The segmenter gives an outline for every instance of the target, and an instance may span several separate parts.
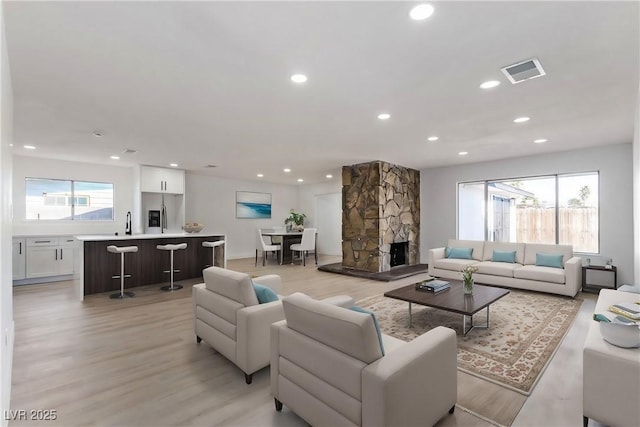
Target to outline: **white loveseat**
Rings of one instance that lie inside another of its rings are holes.
[[[473,276],[476,283],[510,287],[552,293],[574,297],[581,288],[581,257],[573,257],[573,249],[571,245],[532,244],[466,240],[460,240],[450,239],[446,248],[472,248],[471,259],[446,258],[445,253],[446,247],[430,249],[428,255],[429,274],[436,277],[455,279],[461,279],[461,270],[468,265],[473,265],[479,269]],[[562,268],[558,268],[536,265],[537,254],[562,255]],[[515,251],[515,262],[493,262],[494,251],[501,251],[506,252]]]

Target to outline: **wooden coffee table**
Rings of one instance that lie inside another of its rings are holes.
[[[409,303],[409,327],[412,327],[412,304],[418,304],[464,315],[463,316],[463,335],[467,335],[473,328],[489,328],[490,324],[490,305],[499,299],[510,293],[509,290],[500,288],[480,285],[474,285],[473,295],[465,295],[462,282],[458,280],[444,279],[450,283],[450,289],[435,294],[428,292],[416,290],[414,284],[399,288],[385,293],[385,297],[406,301]],[[483,325],[477,325],[473,323],[473,315],[486,307],[486,323]],[[467,330],[467,318],[469,318],[470,327]]]

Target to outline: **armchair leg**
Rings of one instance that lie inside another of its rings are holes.
[[[201,337],[197,336],[196,335],[196,339],[198,344],[201,343],[202,339]]]
[[[282,401],[281,403],[277,398],[274,398],[275,407],[278,412],[282,411],[283,405]]]
[[[583,427],[587,427],[588,426],[589,418],[585,416],[583,416]]]
[[[245,380],[246,384],[251,384],[252,382],[252,374],[246,374],[245,372]]]
[[[455,403],[450,409],[448,412],[450,413],[448,414],[453,414],[455,410]]]
[[[258,255],[258,251],[256,248],[255,261],[254,267],[258,266],[257,265]]]

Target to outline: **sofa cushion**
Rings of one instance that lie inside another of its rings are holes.
[[[375,315],[372,311],[364,309],[364,308],[357,306],[353,306],[349,307],[350,310],[370,315],[372,317],[376,330],[377,333],[381,351],[383,356],[385,354],[381,331],[379,324]]]
[[[257,283],[253,282],[253,287],[257,298],[260,304],[276,301],[278,301],[278,295],[270,288],[264,285]]]
[[[493,258],[494,251],[516,252],[515,258],[515,262],[520,264],[524,264],[525,243],[498,242],[487,241],[484,248],[483,261],[494,261]]]
[[[253,288],[250,276],[244,273],[217,267],[210,267],[203,270],[203,274],[206,288],[213,292],[217,293],[235,301],[245,306],[251,306],[260,304]]]
[[[438,259],[433,262],[435,268],[456,271],[460,271],[468,265],[478,264],[476,260],[459,259],[451,258],[447,258],[443,259]]]
[[[563,284],[565,283],[565,270],[556,268],[531,265],[525,265],[514,270],[514,278],[534,280]]]
[[[516,251],[502,251],[494,250],[493,253],[491,261],[496,262],[511,263],[515,263]]]
[[[473,248],[446,248],[445,250],[446,258],[461,259],[472,259]]]
[[[479,261],[483,261],[483,252],[485,241],[467,240],[462,240],[450,239],[448,242],[447,247],[452,248],[473,248],[472,259]]]
[[[568,260],[572,258],[573,254],[573,247],[570,245],[537,244],[536,244],[525,244],[525,254],[524,265],[536,265],[536,256],[538,253],[553,254],[563,254],[563,266]]]
[[[283,298],[283,307],[288,327],[304,335],[368,364],[382,357],[382,353],[372,317],[343,308],[315,300],[301,293],[295,293]]]
[[[484,261],[473,265],[478,268],[477,273],[482,274],[498,276],[510,277],[514,277],[514,270],[518,268],[522,267],[522,264],[501,262]]]
[[[542,266],[556,268],[563,268],[563,254],[556,254],[536,253],[536,266]]]

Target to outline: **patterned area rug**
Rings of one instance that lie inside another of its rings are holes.
[[[359,301],[357,305],[374,311],[384,333],[408,342],[438,325],[446,326],[456,330],[458,337],[458,369],[471,374],[507,387],[525,395],[530,394],[538,379],[571,325],[583,301],[560,296],[511,289],[511,293],[491,305],[490,329],[473,329],[466,337],[462,336],[462,315],[413,304],[413,326],[408,328],[408,303],[378,295]],[[483,310],[474,316],[476,324],[484,324],[487,312]]]

